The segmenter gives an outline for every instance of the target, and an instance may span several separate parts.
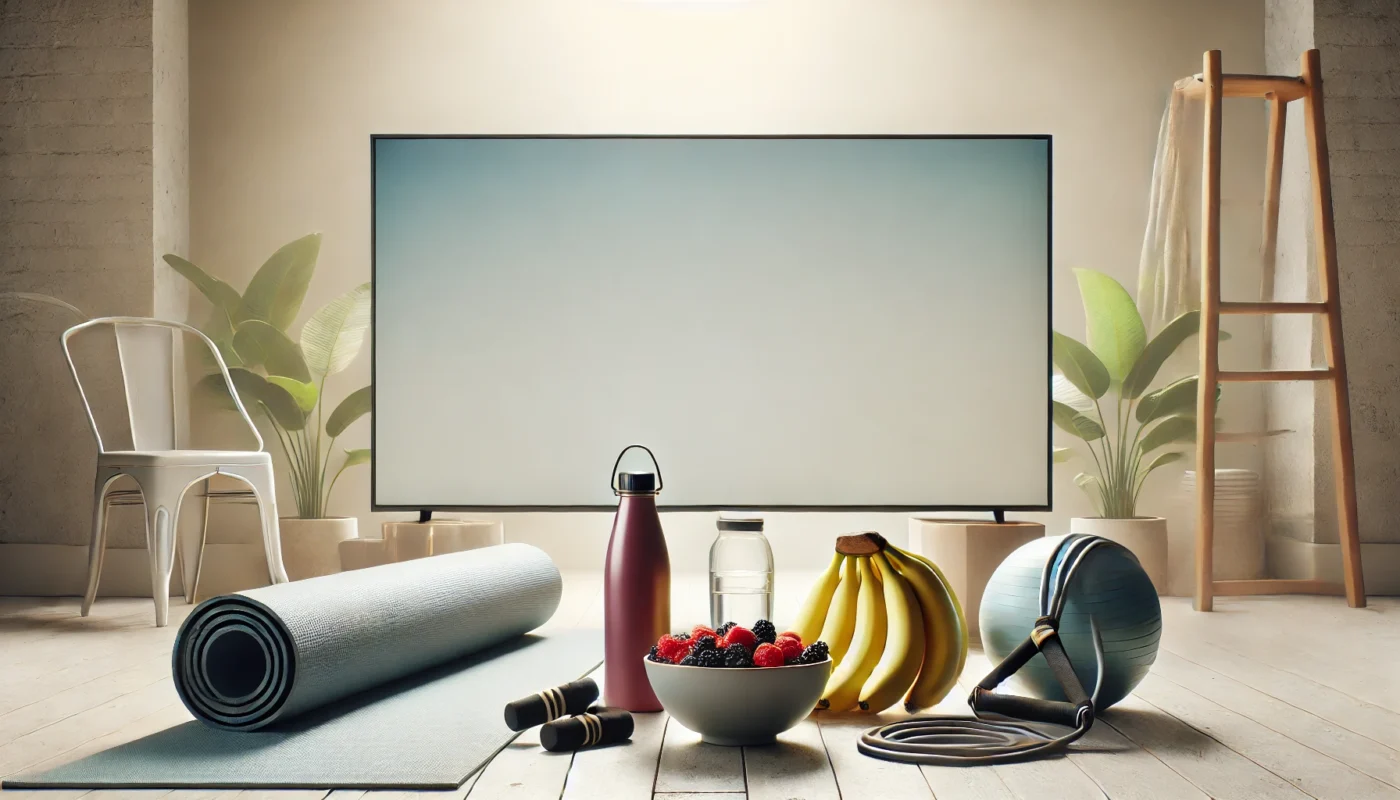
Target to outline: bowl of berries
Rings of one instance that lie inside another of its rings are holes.
[[[725,746],[758,745],[775,742],[776,735],[793,727],[815,709],[833,666],[826,643],[818,641],[805,645],[795,632],[778,632],[771,622],[762,619],[749,628],[729,622],[717,629],[699,624],[689,632],[663,636],[646,657],[645,667],[654,693],[667,712],[685,727],[700,734],[702,741]]]

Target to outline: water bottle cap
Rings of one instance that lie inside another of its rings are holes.
[[[763,532],[764,528],[764,520],[760,517],[722,517],[717,519],[716,525],[719,531]]]
[[[636,494],[655,493],[657,489],[656,474],[649,472],[636,473],[630,472],[620,472],[618,476],[618,484],[620,492]]]

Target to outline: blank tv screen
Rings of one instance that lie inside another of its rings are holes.
[[[374,236],[374,504],[377,509],[577,509],[615,505],[608,472],[624,446],[642,442],[655,452],[666,483],[659,502],[672,508],[1043,509],[1050,507],[1050,140],[1040,137],[379,137],[372,139]]]

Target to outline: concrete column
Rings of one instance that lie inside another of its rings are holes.
[[[0,290],[45,293],[72,303],[89,316],[154,314],[183,318],[187,294],[178,277],[158,259],[165,251],[188,251],[188,30],[186,0],[11,0],[0,6]],[[51,307],[0,301],[0,520],[0,578],[12,578],[36,557],[47,564],[63,562],[55,575],[69,576],[68,562],[88,541],[95,445],[59,349],[58,334],[76,320]],[[101,409],[99,418],[110,450],[129,444],[119,373],[111,343],[89,342],[80,357],[89,396]],[[145,548],[138,513],[115,515],[111,544]]]
[[[1378,581],[1400,584],[1400,528],[1393,524],[1400,510],[1400,409],[1393,394],[1400,385],[1400,365],[1393,356],[1400,347],[1400,319],[1393,310],[1400,301],[1400,80],[1400,5],[1390,0],[1266,0],[1265,60],[1270,73],[1297,74],[1299,53],[1311,46],[1321,50],[1354,433],[1362,541],[1369,544],[1362,558],[1374,590]],[[1291,429],[1296,433],[1272,440],[1265,450],[1275,551],[1310,552],[1326,575],[1335,559],[1331,548],[1296,547],[1293,543],[1331,545],[1338,541],[1329,432],[1331,409],[1324,387],[1293,383],[1269,388],[1266,403],[1269,427]],[[1317,274],[1311,233],[1310,182],[1300,108],[1290,110],[1275,299],[1317,299]],[[1321,329],[1316,320],[1299,316],[1275,318],[1272,330],[1270,368],[1297,368],[1322,363]],[[1297,570],[1297,558],[1271,558],[1274,563]]]

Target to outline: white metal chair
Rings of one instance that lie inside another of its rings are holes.
[[[146,509],[146,534],[157,628],[167,625],[170,581],[173,569],[179,513],[184,494],[191,486],[216,474],[236,478],[249,485],[259,504],[262,534],[272,583],[288,581],[282,562],[271,456],[262,450],[263,440],[241,402],[224,361],[212,341],[196,328],[177,322],[139,317],[107,317],[90,320],[66,330],[61,339],[73,379],[83,402],[98,446],[88,581],[81,612],[86,617],[96,597],[105,550],[105,496],[110,485],[123,474],[132,477],[140,489]],[[257,441],[257,451],[176,450],[176,415],[173,344],[176,333],[194,334],[210,350],[238,411]],[[132,451],[107,451],[68,345],[73,334],[98,326],[112,327],[116,340],[131,431]],[[182,543],[182,573],[187,581],[196,573],[203,542],[190,530]],[[187,587],[187,600],[194,596]]]

